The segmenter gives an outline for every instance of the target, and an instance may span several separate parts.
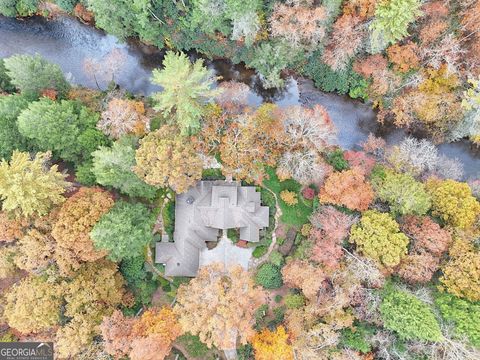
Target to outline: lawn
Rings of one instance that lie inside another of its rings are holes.
[[[266,173],[267,171],[268,178],[264,179],[262,185],[274,192],[276,194],[282,213],[280,220],[286,224],[295,226],[299,228],[304,224],[308,222],[308,219],[313,210],[313,206],[311,202],[307,202],[302,196],[301,193],[302,185],[296,181],[291,179],[280,181],[277,176],[274,168],[267,168]],[[291,206],[287,205],[284,201],[280,199],[280,193],[285,190],[293,191],[297,194],[298,204]]]

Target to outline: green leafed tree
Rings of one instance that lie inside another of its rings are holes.
[[[154,15],[156,11],[155,7],[157,2],[153,2],[149,0],[137,0],[133,1],[127,0],[86,0],[84,2],[89,10],[93,12],[95,16],[95,25],[116,36],[122,39],[132,36],[138,35],[143,40],[150,42],[158,41],[161,36],[162,29]]]
[[[261,265],[258,270],[255,276],[255,282],[261,285],[267,289],[275,289],[281,287],[283,284],[282,275],[279,267],[270,263],[266,263]]]
[[[402,39],[408,35],[408,27],[417,17],[421,15],[420,7],[421,3],[419,0],[386,0],[377,4],[375,10],[375,16],[373,21],[370,25],[370,34],[371,52],[376,53],[380,52],[388,46]]]
[[[247,65],[256,69],[260,76],[263,86],[266,88],[282,87],[284,85],[284,81],[281,77],[281,72],[289,65],[292,58],[292,51],[283,42],[263,42],[258,46],[256,46],[254,55],[251,61],[249,61]]]
[[[387,288],[382,297],[382,302],[380,306],[380,311],[385,328],[396,332],[401,339],[406,340],[415,340],[440,341],[442,337],[439,324],[436,319],[430,307],[425,303],[421,301],[413,295],[406,292],[390,288]]]
[[[113,261],[119,261],[125,258],[138,256],[142,254],[146,245],[150,243],[153,238],[152,231],[154,220],[153,216],[144,205],[139,203],[133,204],[121,201],[116,203],[112,209],[102,217],[99,221],[93,228],[90,234],[97,249],[109,251],[107,257]]]
[[[412,176],[405,174],[401,174],[387,171],[384,178],[378,182],[374,181],[373,182],[377,197],[381,200],[389,204],[391,212],[395,215],[406,215],[408,214],[423,215],[431,208],[431,197],[427,192],[423,183],[416,181]]]
[[[217,79],[213,71],[204,67],[202,59],[197,60],[192,64],[188,58],[184,53],[176,53],[172,51],[168,51],[165,56],[162,69],[154,69],[153,74],[152,82],[162,87],[163,91],[155,93],[153,97],[156,103],[155,110],[162,111],[165,116],[170,116],[175,123],[177,123],[183,134],[193,133],[199,130],[200,126],[200,120],[204,112],[204,105],[214,96],[220,91],[211,89]]]
[[[43,90],[53,90],[57,92],[58,97],[64,97],[70,88],[70,86],[65,77],[60,67],[47,61],[39,55],[15,55],[4,60],[5,67],[7,70],[7,74],[10,78],[12,83],[26,98],[34,100],[40,97]]]
[[[39,153],[32,159],[28,153],[14,151],[10,161],[3,160],[0,164],[0,197],[3,202],[1,208],[5,211],[13,213],[17,216],[29,217],[35,215],[46,215],[52,207],[61,203],[64,201],[63,194],[69,183],[64,180],[66,176],[59,172],[56,164],[49,168],[45,165],[49,157],[47,153]]]
[[[14,17],[18,15],[21,16],[30,16],[34,15],[37,10],[38,5],[40,0],[0,0],[0,14],[5,16]]]
[[[441,293],[436,297],[435,302],[442,316],[445,320],[454,324],[456,335],[461,336],[466,336],[472,345],[480,348],[480,302],[474,302],[459,298],[453,295],[446,293]]]
[[[6,70],[3,59],[0,59],[0,90],[2,90],[6,92],[13,92],[16,88],[11,84],[11,80],[9,76],[7,75]]]
[[[108,144],[108,141],[104,134],[95,128],[99,116],[77,102],[63,100],[60,102],[55,102],[48,98],[43,98],[38,101],[31,103],[28,108],[21,112],[17,120],[20,133],[26,137],[33,140],[40,150],[44,151],[52,150],[54,155],[58,156],[67,161],[79,163],[89,159],[91,152],[95,150],[100,145]]]
[[[13,151],[16,150],[24,151],[30,148],[28,145],[27,140],[19,131],[17,125],[17,118],[22,110],[28,106],[28,101],[21,95],[0,96],[0,158],[5,159],[9,159]]]
[[[135,197],[142,197],[152,199],[155,195],[157,189],[153,186],[149,185],[144,182],[134,173],[132,168],[135,166],[135,139],[132,137],[124,137],[117,141],[110,147],[101,147],[96,151],[92,153],[93,159],[93,166],[92,171],[98,183],[105,186],[111,186],[117,189],[124,194]]]

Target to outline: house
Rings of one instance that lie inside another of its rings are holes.
[[[156,263],[165,264],[165,276],[196,276],[199,266],[214,262],[222,262],[228,265],[235,263],[239,264],[246,268],[252,252],[252,248],[241,248],[233,245],[226,237],[226,230],[231,229],[239,229],[240,239],[249,242],[259,242],[261,230],[269,225],[269,208],[261,205],[260,194],[253,186],[242,186],[237,182],[215,181],[200,181],[185,193],[176,195],[175,212],[175,229],[172,243],[165,235],[156,245]],[[208,250],[206,242],[220,242],[214,249]]]

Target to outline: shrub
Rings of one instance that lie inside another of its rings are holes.
[[[255,278],[256,283],[261,285],[267,289],[275,289],[281,287],[283,284],[282,275],[280,271],[279,267],[276,266],[270,263],[263,263],[259,268],[256,273]]]
[[[273,251],[272,251],[269,257],[269,262],[270,262],[276,266],[279,267],[284,263],[284,259],[282,254],[279,252],[275,250]]]
[[[288,309],[295,309],[303,307],[305,303],[305,298],[300,294],[287,294],[284,299],[285,299],[285,304]]]
[[[349,168],[349,164],[348,162],[344,157],[343,151],[340,149],[336,149],[326,155],[326,159],[329,164],[333,166],[336,171],[341,171],[345,170]]]
[[[266,254],[267,250],[268,252],[268,247],[263,245],[260,245],[256,247],[253,252],[252,255],[254,258],[259,258]]]
[[[387,289],[383,295],[380,310],[382,318],[384,323],[384,327],[397,333],[402,340],[413,340],[440,341],[442,338],[440,327],[432,311],[428,305],[407,292],[393,289]]]
[[[310,187],[307,187],[302,190],[302,196],[307,200],[313,200],[315,197],[315,191],[314,189]]]
[[[298,204],[298,200],[297,195],[295,192],[286,190],[284,190],[280,193],[280,197],[287,205],[292,206]]]

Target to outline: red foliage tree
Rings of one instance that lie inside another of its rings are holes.
[[[361,169],[365,174],[369,174],[375,165],[376,161],[373,157],[369,156],[363,151],[357,151],[349,150],[344,152],[344,158],[349,164],[351,168],[356,167]]]
[[[451,233],[447,230],[443,229],[428,217],[423,217],[410,216],[405,217],[401,227],[402,231],[414,239],[414,243],[413,250],[419,253],[427,252],[439,258],[448,248],[451,243],[452,239]]]
[[[427,253],[421,254],[414,254],[406,256],[401,262],[398,269],[397,268],[397,273],[405,280],[410,283],[414,284],[419,283],[426,283],[430,281],[434,273],[438,270],[439,266],[439,259]]]

